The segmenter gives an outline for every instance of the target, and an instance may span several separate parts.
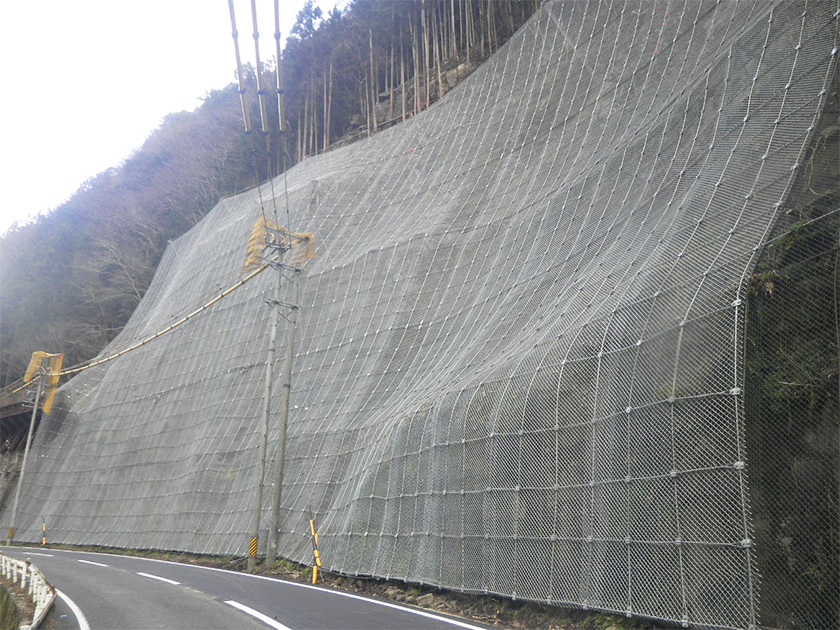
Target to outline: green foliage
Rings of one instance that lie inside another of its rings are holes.
[[[746,370],[747,443],[750,460],[750,481],[759,564],[763,575],[762,607],[766,623],[775,627],[818,628],[835,627],[838,622],[836,602],[840,599],[840,509],[838,491],[840,484],[840,383],[838,336],[840,332],[840,301],[838,246],[840,227],[836,216],[824,215],[825,208],[835,207],[840,199],[836,194],[802,209],[808,220],[792,223],[762,256],[749,285]]]
[[[312,0],[306,0],[303,7],[298,13],[296,17],[296,21],[290,32],[290,36],[302,41],[313,37],[316,31],[316,23],[322,18],[322,11],[319,7],[315,7]]]
[[[0,630],[17,630],[20,626],[20,614],[16,605],[11,595],[6,587],[0,585]]]
[[[840,114],[840,95],[836,88],[829,91],[821,123],[814,132],[803,171],[790,193],[770,245],[764,249],[748,283],[745,397],[747,454],[757,563],[762,575],[761,602],[761,626],[812,629],[840,627],[840,458],[840,216],[836,213],[840,205],[840,135],[834,122]]]
[[[635,618],[624,618],[604,613],[593,613],[583,620],[583,626],[592,630],[636,630],[649,627],[649,624]]]

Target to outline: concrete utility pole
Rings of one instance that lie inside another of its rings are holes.
[[[279,319],[281,285],[282,281],[282,267],[278,264],[275,268],[275,283],[272,299],[268,301],[271,308],[271,316],[265,378],[264,399],[261,420],[261,431],[258,455],[258,463],[257,480],[252,517],[251,535],[247,565],[247,572],[253,572],[256,566],[265,471],[273,374],[273,367],[275,360],[277,331]]]
[[[39,373],[37,390],[30,422],[25,449],[14,500],[10,527],[8,533],[6,545],[11,545],[14,535],[20,495],[23,482],[29,452],[34,431],[34,426],[43,390],[43,386],[47,373],[42,366],[37,373]]]
[[[283,377],[281,409],[276,456],[276,475],[273,489],[272,504],[269,520],[266,564],[272,564],[276,561],[277,551],[279,519],[279,513],[282,497],[283,473],[285,456],[286,436],[291,388],[292,367],[294,356],[295,332],[299,307],[299,289],[298,276],[302,270],[295,267],[291,280],[292,290],[292,302],[289,306],[291,310],[288,321],[286,353]]]

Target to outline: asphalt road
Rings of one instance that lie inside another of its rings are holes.
[[[59,592],[54,613],[57,630],[233,629],[316,630],[485,630],[486,626],[341,591],[205,567],[118,555],[22,547],[3,548],[2,553],[34,562]]]

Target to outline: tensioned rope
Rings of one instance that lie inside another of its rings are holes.
[[[78,373],[111,361],[139,348],[144,346],[189,321],[202,312],[206,310],[238,289],[267,268],[269,264],[265,263],[245,276],[209,301],[173,323],[150,336],[120,351],[100,359],[94,359],[71,366],[60,371],[57,376],[64,376]],[[11,395],[29,387],[34,380],[30,382],[23,382],[23,379],[19,379],[3,391],[0,395]]]
[[[126,354],[146,345],[189,321],[227,296],[270,266],[268,262],[260,266],[206,303],[175,322],[150,336],[120,351],[100,359],[92,359],[66,368],[54,375],[59,377],[78,373],[114,360]],[[251,0],[251,4],[254,40],[255,44],[257,93],[259,99],[262,131],[265,135],[266,143],[267,173],[271,190],[275,222],[278,222],[276,203],[272,174],[271,150],[266,101],[260,73],[259,38],[255,0]],[[240,99],[243,118],[247,134],[252,131],[246,87],[239,48],[233,0],[229,0],[229,7],[234,44]],[[277,80],[278,114],[281,134],[286,132],[283,117],[283,94],[280,64],[279,4],[275,0],[275,37],[277,49]],[[37,381],[37,378],[29,382],[19,379],[0,391],[0,396],[9,396],[21,391]],[[261,212],[265,219],[264,206],[259,175],[256,163],[256,151],[252,148],[253,159]],[[286,155],[286,148],[283,142],[283,168],[285,185]],[[286,186],[286,214],[288,220],[288,190]]]

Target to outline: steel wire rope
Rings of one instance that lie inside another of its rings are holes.
[[[483,166],[482,165],[482,170],[487,167],[487,165],[490,160],[488,159],[489,160],[485,160]],[[487,258],[487,254],[485,254],[485,262]],[[486,230],[488,226],[485,226],[485,232]],[[475,262],[475,256],[472,261]],[[497,180],[497,186],[499,182]],[[480,178],[481,177],[477,178],[480,179]],[[498,138],[498,133],[497,136]],[[492,197],[492,192],[491,195]],[[485,285],[486,287],[486,282]],[[497,343],[498,345],[498,340]]]
[[[696,138],[695,137],[695,139],[696,139]]]
[[[835,350],[837,354],[837,361],[838,375],[840,375],[840,227],[838,227],[837,240],[837,245],[835,249],[834,280],[833,289],[836,343]],[[840,376],[838,376],[838,404],[840,404]]]
[[[387,146],[384,146],[381,159],[375,156],[366,162],[365,164],[383,161],[392,157],[393,157],[393,150],[389,151]],[[415,147],[419,144],[412,141],[410,137],[406,137],[405,144],[409,144]],[[406,128],[407,131],[413,129],[417,126],[410,123]],[[411,220],[407,215],[403,220],[408,224],[409,224]],[[377,171],[377,177],[385,176],[385,174]],[[371,222],[375,221],[375,216],[370,213]],[[364,191],[358,191],[355,196],[359,196]],[[372,174],[368,179],[373,180],[373,175]],[[396,172],[391,178],[396,178]],[[415,193],[414,197],[417,197],[417,193]],[[429,110],[433,112],[438,110]],[[428,156],[427,159],[431,159]]]
[[[602,219],[600,219],[603,220],[603,216]],[[614,191],[613,190],[613,192],[614,192]],[[600,221],[600,220],[599,220],[599,221]]]
[[[495,158],[490,161],[497,161],[503,157],[505,156],[500,156],[499,158]],[[529,139],[527,143],[525,144],[529,144],[533,142],[534,141]],[[632,126],[628,126],[624,129],[626,134],[626,129],[632,128],[630,127]],[[539,135],[544,135],[549,132],[543,132]],[[703,57],[700,55],[698,55],[698,59]],[[470,170],[474,170],[471,167],[467,172]],[[695,65],[700,62],[696,61]],[[400,157],[398,156],[391,156],[394,157]],[[639,60],[642,57],[638,57]],[[543,183],[540,185],[544,185],[544,181]],[[463,174],[466,172],[462,173]],[[416,197],[416,192],[415,195]]]
[[[510,272],[511,274],[514,273],[514,272],[517,267],[515,264],[511,269]],[[495,196],[491,191],[490,195],[491,199],[494,195]],[[517,158],[517,162],[521,156],[518,155]],[[497,182],[497,186],[498,188],[499,181],[498,179]],[[495,510],[494,512],[494,519],[495,517]],[[517,240],[519,239],[514,239]]]
[[[361,262],[361,265],[364,270],[365,265],[366,265],[367,257],[364,257]],[[351,385],[345,378],[345,386],[349,387]],[[358,297],[358,290],[354,299],[354,304]],[[368,322],[368,327],[369,331],[372,324],[372,322]],[[358,261],[354,261],[352,267],[355,267]],[[359,397],[358,391],[353,399],[355,399]],[[349,404],[350,400],[349,398],[347,402],[345,405],[346,406]],[[368,522],[370,522],[370,513],[368,517]],[[387,186],[387,181],[386,183],[382,185],[385,187]],[[365,272],[363,271],[361,275],[364,275]],[[430,159],[427,155],[427,160]],[[382,205],[381,203],[379,207],[383,206]],[[353,275],[353,272],[351,272],[351,275]],[[346,357],[346,353],[345,351],[345,355]],[[371,430],[373,430],[372,428],[371,426]],[[394,176],[391,177],[395,177],[395,174]],[[381,175],[378,176],[381,177]],[[404,257],[403,260],[405,259]],[[335,361],[334,364],[335,366]]]
[[[593,229],[593,240],[598,233],[598,228],[604,220],[610,207],[610,201],[615,193],[618,182],[617,177],[609,193],[609,197],[603,205],[603,210],[597,224]],[[606,327],[605,327],[601,342],[601,352],[599,352],[599,357],[603,354],[604,346],[609,328],[609,322],[610,318],[608,317],[608,322]],[[528,384],[528,391],[530,392],[539,373],[539,369],[533,371],[533,375]],[[601,167],[596,188],[600,185],[606,172],[606,167]],[[591,467],[592,465],[592,479],[595,480],[595,475],[594,471],[595,465],[595,452],[593,447]],[[590,202],[587,214],[591,212],[597,199],[597,192]],[[594,425],[597,421],[596,407],[593,407],[593,421],[585,423],[588,424],[592,424],[594,429]],[[522,412],[520,419],[521,428],[524,429],[524,423],[526,410],[524,406]],[[600,146],[602,139],[607,128],[606,123],[602,127],[602,132],[600,137],[596,146]],[[613,59],[617,42],[617,37],[616,35],[612,51],[610,54],[610,62]],[[615,222],[619,219],[617,214],[613,217],[610,229],[615,226]],[[614,99],[610,102],[610,110],[607,116],[607,120],[612,112]],[[586,133],[587,136],[592,123],[592,116],[590,116],[590,120]],[[603,282],[602,287],[606,284],[609,274],[606,274]],[[599,250],[593,254],[593,261],[601,251],[599,247]],[[547,357],[547,353],[539,362],[544,364]],[[584,249],[588,249],[590,244],[593,242],[591,238]],[[598,372],[596,372],[596,384],[595,388],[597,391]],[[522,472],[521,468],[522,464],[521,457],[519,462],[520,470],[520,476]],[[602,84],[606,81],[607,74],[605,72]],[[600,370],[601,364],[599,359],[598,366],[598,370]],[[600,44],[598,58],[600,59]],[[598,65],[598,59],[596,59],[596,68]],[[590,517],[594,517],[594,511],[590,516]],[[619,26],[619,32],[621,27],[621,20]],[[601,42],[603,44],[603,33]],[[543,215],[543,219],[545,219],[545,212]],[[593,404],[597,403],[597,400],[593,402]],[[555,448],[559,448],[558,444]],[[590,527],[594,527],[594,525],[590,525]],[[546,258],[544,254],[543,259]]]
[[[808,140],[812,138],[817,125],[817,121],[827,100],[827,87],[831,78],[836,59],[838,34],[835,29],[834,47],[824,75],[822,88],[818,96],[818,104],[814,108],[812,119],[803,139],[802,145],[796,157],[796,161],[789,174],[788,181],[781,194],[780,198],[774,206],[774,210],[778,211],[789,193],[795,178],[799,171],[798,167],[802,162],[807,151]],[[742,467],[739,472],[744,538],[743,544],[747,545],[749,580],[749,587],[751,623],[755,623],[758,612],[757,594],[758,586],[753,574],[756,570],[754,564],[757,560],[756,556],[751,553],[749,535],[753,531],[752,516],[747,498],[747,481]],[[782,115],[789,93],[789,89],[792,85],[796,66],[803,43],[806,16],[808,12],[806,3],[806,9],[801,14],[801,22],[799,35],[788,81],[783,92],[779,112],[776,119],[777,123],[782,119]],[[743,412],[736,403],[736,440],[739,462],[743,462],[746,445],[744,444],[745,420],[742,416]],[[755,247],[747,258],[747,264],[740,276],[738,291],[739,299],[745,289],[745,280],[749,271],[758,255],[759,248]],[[764,166],[764,157],[769,156],[771,146],[777,130],[778,125],[774,123],[772,133],[767,145],[758,174],[739,216],[739,220],[754,189],[759,176]],[[760,238],[765,247],[770,243],[781,238],[767,240],[767,236],[773,224],[775,211],[770,217]],[[737,386],[739,378],[739,367],[745,361],[744,357],[738,355],[738,351],[741,347],[736,340],[736,352],[734,370]],[[745,310],[740,307],[741,298],[735,302],[736,318],[736,326],[738,317],[746,317]],[[768,40],[771,27],[773,13],[771,8],[768,26]],[[761,55],[762,60],[767,46],[766,40]],[[750,99],[755,83],[755,77],[750,90]],[[739,402],[743,403],[743,399],[739,397]]]
[[[426,333],[426,337],[428,337],[429,333],[429,329],[427,327]],[[451,225],[450,228],[443,233],[445,233],[449,231],[451,231]],[[454,218],[456,218],[455,216],[453,219],[454,222]],[[441,281],[438,282],[442,282],[442,279]]]
[[[421,346],[425,345],[428,349],[426,357],[422,362],[424,363],[430,359],[430,354],[436,343],[434,339],[440,339],[441,335],[440,330],[437,336],[430,342],[429,339],[431,333],[432,327],[431,325],[426,327],[425,333]],[[458,215],[454,215],[449,226],[442,231],[444,235],[453,231],[453,228],[458,217]],[[442,403],[440,398],[433,408],[429,413],[438,413],[435,410],[439,409],[443,403]],[[448,443],[443,443],[436,441],[433,446],[436,447],[441,446],[445,447]],[[443,359],[448,353],[443,352],[438,355],[442,359],[438,362],[443,364]],[[445,280],[442,278],[438,280],[438,286],[434,289],[439,289],[441,284]],[[413,388],[416,391],[424,389],[415,385]],[[443,564],[441,560],[439,568],[441,572],[443,571]],[[458,258],[460,258],[463,254],[463,248],[459,253]],[[447,255],[447,259],[451,259],[451,253]],[[445,365],[438,365],[444,369],[447,369]],[[433,475],[434,471],[430,469],[430,474]],[[438,577],[438,579],[442,579],[442,573]],[[451,265],[447,265],[447,269],[451,267]],[[435,370],[431,370],[431,372],[438,372]],[[441,546],[443,543],[443,539],[441,539]],[[450,172],[453,167],[450,165]],[[454,305],[450,309],[450,313],[454,306]],[[519,67],[517,63],[517,72]],[[457,265],[457,262],[451,264]],[[432,460],[430,460],[430,465],[432,464]],[[442,306],[443,302],[442,303],[438,306]],[[416,360],[412,363],[416,362]]]
[[[632,385],[635,381],[635,379],[631,379],[631,387],[628,393],[628,405],[632,404],[632,389],[633,391]],[[694,145],[697,139],[697,134],[696,132],[693,140],[691,148],[690,148],[685,160],[689,160],[691,152],[693,151]],[[629,288],[636,282],[638,281],[638,275],[637,273],[629,284],[628,282],[627,290],[623,293],[626,294],[629,292]],[[656,231],[655,229],[651,230],[650,234],[646,240],[645,238],[646,243],[648,239],[652,238]],[[654,247],[654,251],[658,250],[662,243],[661,239],[658,244]],[[647,216],[650,216],[650,211],[652,207],[651,203],[648,207],[648,212]],[[639,361],[638,360],[638,355],[639,349],[636,352],[635,362]],[[636,374],[636,367],[634,363],[634,367],[631,374]],[[646,219],[641,222],[639,227],[642,228],[646,220]],[[673,224],[673,217],[672,220],[668,225],[668,230]],[[676,152],[670,161],[673,165],[673,161],[676,156]],[[629,413],[632,407],[628,406],[627,411],[629,418]],[[657,190],[661,189],[663,183],[660,183]],[[632,589],[630,595],[630,602],[632,602]],[[642,343],[640,339],[639,342],[635,345],[640,346],[638,345]],[[704,96],[703,100],[705,104],[705,89],[704,92]],[[650,318],[650,314],[649,313],[647,318],[648,322]],[[686,104],[686,108],[688,108],[688,101]],[[697,124],[700,125],[700,120]],[[647,327],[647,322],[644,326]],[[708,153],[706,158],[708,160]],[[646,181],[649,182],[650,178]],[[659,222],[658,220],[657,224],[658,226]],[[628,431],[629,429],[629,423],[628,425]],[[638,475],[636,478],[639,479]],[[685,124],[685,121],[682,122]],[[658,295],[658,293],[654,295]],[[701,120],[702,122],[702,115]],[[629,194],[629,188],[628,191]],[[625,199],[626,202],[626,196]],[[673,199],[673,194],[672,197]]]
[[[578,339],[586,330],[585,326],[593,321],[593,315],[587,316],[585,312],[580,312],[576,317],[565,326],[564,332],[568,331],[574,327],[577,331],[571,341],[568,342],[565,353],[561,361],[557,388],[558,392],[557,396],[559,397],[560,384],[563,380],[565,373],[567,364],[574,363],[577,359],[569,359]],[[594,419],[588,419],[581,422],[579,426],[587,426],[594,425]],[[630,290],[632,282],[626,284],[622,295],[626,295]],[[559,419],[556,415],[560,408],[555,410],[555,422],[559,426]],[[593,518],[592,505],[590,505],[589,519]],[[590,531],[589,537],[593,540],[586,542],[594,542],[594,537]],[[645,135],[645,143],[646,143],[651,134]],[[649,178],[645,183],[645,189],[650,182]],[[649,204],[648,209],[648,215],[650,212],[651,206]],[[609,316],[607,319],[607,328],[609,325]],[[594,449],[590,456],[594,458]],[[590,466],[594,466],[594,462],[590,462]],[[639,164],[637,164],[637,171],[638,173]],[[592,569],[588,566],[587,571]],[[660,137],[661,144],[663,137]],[[606,336],[606,329],[603,335]],[[580,487],[585,487],[582,483]],[[628,195],[630,189],[628,187]],[[598,364],[600,368],[600,360]],[[576,296],[570,296],[573,298]],[[575,539],[579,541],[581,539]],[[603,345],[603,337],[602,342]]]
[[[425,155],[426,164],[423,169],[432,167],[433,163],[434,156],[430,155]],[[418,309],[418,296],[415,297],[411,311],[415,313]],[[494,76],[493,73],[488,72],[484,74],[485,84],[488,79],[492,80]],[[408,366],[403,365],[400,369],[400,372],[405,372],[411,368],[412,364]],[[437,135],[446,136],[446,132],[445,129],[441,129]],[[406,404],[401,405],[406,409],[414,403],[406,401]],[[492,126],[483,126],[485,136],[487,135],[488,129]],[[438,110],[432,110],[427,114],[424,113],[425,116],[433,115]],[[417,260],[415,259],[413,268],[417,269]],[[415,198],[421,193],[414,193],[414,198]],[[496,137],[498,137],[499,131],[497,127]],[[428,336],[428,327],[424,333]],[[426,190],[429,191],[430,189],[427,185]],[[488,161],[489,160],[485,160],[485,167]],[[401,380],[405,380],[405,375],[404,375]],[[450,171],[454,166],[450,165]],[[453,222],[457,217],[453,216]],[[380,203],[379,208],[384,206]],[[408,201],[408,197],[406,197],[405,201]]]
[[[132,345],[127,348],[102,359],[93,359],[61,370],[57,376],[63,376],[77,373],[113,360],[148,343],[188,321],[193,317],[211,306],[231,293],[268,267],[267,262],[205,304],[176,322],[141,341]],[[246,134],[251,132],[250,119],[244,83],[244,79],[238,45],[238,32],[236,28],[233,0],[229,0],[229,6],[232,25],[243,115],[246,127]],[[256,156],[256,152],[252,142],[251,150],[261,213],[265,219],[265,211]],[[0,395],[12,395],[30,386],[29,382],[20,384],[22,379],[18,379],[2,391]],[[268,174],[270,179],[273,198],[273,180],[271,180],[271,157],[270,148],[267,143]],[[254,24],[256,29],[256,17],[254,1],[252,0],[252,7],[254,11]],[[288,189],[286,189],[287,215],[288,217]],[[275,219],[277,218],[276,207],[275,203]],[[259,39],[255,31],[255,40]]]
[[[519,456],[517,459],[518,470],[517,473],[517,479],[520,479],[522,476],[522,459],[521,446]],[[527,386],[528,391],[531,391],[534,382],[537,377],[539,371],[534,371],[530,380]],[[598,48],[598,55],[595,61],[595,67],[597,67],[600,56],[601,48],[603,44],[603,35],[604,31],[602,30],[600,42]],[[587,217],[593,208],[595,201],[597,197],[597,192],[592,198],[587,211]],[[524,418],[525,410],[523,406],[522,414],[520,418],[520,434],[524,429]],[[591,69],[590,74],[590,83],[586,91],[587,96],[591,91],[591,84],[592,76],[595,71]],[[607,210],[607,206],[605,204],[601,217],[599,218],[598,225],[601,223]],[[587,136],[591,127],[592,123],[592,116],[589,117],[589,122],[585,136]],[[599,181],[596,185],[596,190],[604,174],[604,170],[602,167],[599,177],[598,176]],[[594,34],[594,29],[590,36],[590,43],[593,38]],[[603,74],[604,77],[602,81],[606,81],[606,74]],[[597,22],[597,13],[596,18],[592,21]],[[595,226],[594,231],[597,232],[597,226]],[[604,128],[602,125],[602,137]],[[614,42],[613,46],[614,48],[616,44]],[[596,376],[596,383],[597,381],[597,374]],[[593,459],[594,457],[594,450],[593,452]],[[593,468],[594,466],[594,459],[593,461]],[[520,278],[521,276],[521,270],[520,271]],[[516,368],[512,371],[515,372]],[[582,142],[579,146],[582,146]],[[520,365],[522,364],[520,361]],[[588,46],[587,49],[588,52]],[[597,384],[596,387],[597,390]]]
[[[137,343],[133,344],[127,348],[101,359],[97,359],[61,370],[58,375],[63,376],[80,372],[97,366],[115,359],[143,346],[184,324],[199,314],[229,295],[266,269],[269,265],[267,263],[262,265],[223,291],[218,295],[203,305],[172,324]]]
[[[405,259],[405,257],[402,258]],[[428,335],[428,330],[427,333]],[[485,127],[485,129],[486,129],[486,128]]]
[[[100,359],[95,358],[81,362],[63,369],[56,374],[60,377],[78,373],[111,361],[143,346],[184,324],[196,316],[232,293],[268,267],[267,263],[262,265],[223,291],[212,299],[173,323],[153,334],[117,352]],[[23,379],[19,379],[0,392],[0,396],[9,396],[29,387],[39,379],[35,378],[30,381],[23,383]]]
[[[703,286],[706,277],[705,273],[688,304],[682,319],[678,336],[672,385],[672,396],[675,395],[677,375],[679,367],[681,346],[685,329],[682,324],[688,322],[688,315]],[[744,540],[748,540],[751,527],[748,521],[748,510],[746,502],[746,490],[744,483],[743,475],[739,475],[740,485],[740,505],[742,510]],[[751,112],[750,108],[756,81],[753,77],[746,104],[747,110],[733,149],[739,144]],[[755,606],[753,591],[754,587],[754,582],[751,574],[753,569],[750,551],[747,549],[746,567],[748,575],[747,579],[750,591],[749,598],[752,614],[754,614]],[[755,187],[764,165],[762,161],[751,187],[742,205],[741,210],[735,222],[736,228],[747,206],[755,190]],[[757,77],[767,48],[770,34],[770,24],[772,24],[773,13],[771,7],[765,38],[765,42],[758,60],[758,66],[755,71],[755,77]],[[708,267],[711,268],[724,251],[732,237],[735,228],[734,226]],[[734,377],[736,382],[732,393],[739,391],[737,387],[738,373],[738,363],[739,359],[737,349],[738,340],[736,336],[734,357],[735,363]],[[736,430],[735,438],[739,453],[738,460],[743,460],[741,453],[743,447],[739,437],[740,433]],[[735,317],[736,335],[738,326],[739,310],[736,302],[735,307]],[[736,428],[739,423],[737,404],[736,400],[735,418]],[[797,54],[795,55],[792,65],[791,74],[796,65]],[[772,143],[775,132],[775,127],[767,144]],[[784,108],[784,102],[787,96],[787,89],[782,98],[782,108]],[[679,519],[679,505],[675,506],[676,512]],[[805,13],[803,13],[802,29],[804,28],[804,19]],[[728,165],[732,155],[731,152],[726,164]],[[676,471],[676,462],[671,465]],[[800,43],[802,33],[800,28]],[[673,407],[670,413],[673,417]],[[675,453],[672,447],[672,457]],[[688,248],[687,243],[683,250]]]
[[[644,281],[644,277],[643,275],[641,279],[634,279],[633,282],[640,284]],[[371,260],[372,262],[371,263],[372,265],[377,264],[377,259],[375,256],[368,260]],[[393,254],[395,258],[399,254],[395,254],[395,250],[388,250],[389,255],[390,254]],[[636,223],[638,223],[638,220],[637,215],[634,215],[634,219],[630,219],[632,220],[635,220]],[[618,194],[617,192],[616,195],[618,197],[620,197],[622,191],[619,190]],[[573,261],[569,266],[570,270],[574,265],[575,264]],[[420,422],[419,420],[417,421],[411,421],[413,422],[412,426],[418,422]],[[382,250],[383,254],[383,259],[385,256],[385,251],[384,249]],[[361,264],[357,266],[356,269],[363,267]],[[631,173],[632,171],[632,167],[629,167],[628,169]],[[697,238],[698,241],[701,240],[699,234]],[[634,589],[639,587],[638,586],[638,585],[634,585]],[[628,157],[628,165],[630,165],[630,160]],[[650,268],[648,265],[647,270],[649,273]],[[494,203],[498,203],[498,201],[494,200],[493,201]],[[321,281],[319,278],[319,287],[321,282]],[[381,492],[377,492],[377,494],[381,494]],[[581,125],[582,127],[584,123],[581,123]],[[440,258],[444,258],[446,256],[443,256]],[[652,138],[654,134],[651,134]],[[577,194],[577,191],[575,191],[575,194]],[[594,243],[592,249],[594,249]],[[370,297],[371,296],[368,296],[368,300]],[[594,214],[593,216],[593,221],[594,219]],[[646,225],[642,227],[647,227]],[[586,248],[584,247],[583,249],[585,250]],[[619,249],[623,249],[623,247],[622,247]],[[590,185],[589,183],[586,185]],[[631,284],[633,283],[629,283],[627,284]],[[356,319],[354,316],[354,320]],[[559,259],[562,260],[562,259],[563,258]],[[631,274],[633,273],[631,272],[630,272]],[[323,283],[326,284],[326,283],[327,282]],[[362,301],[361,298],[360,301]],[[693,178],[693,173],[692,176]]]
[[[383,177],[384,173],[378,173],[375,171],[367,176],[367,183],[358,190],[354,192],[347,190],[344,194],[349,194],[353,195],[354,199],[350,204],[337,202],[337,205],[341,205],[343,207],[352,206],[356,199],[365,196],[368,189],[373,189],[370,187],[374,186],[374,179]],[[345,360],[343,359],[339,360],[336,360],[331,364],[332,370],[337,370],[340,368],[337,366]],[[383,153],[383,159],[387,159],[393,151],[391,150],[389,151],[387,146],[383,147],[383,151],[388,151],[388,157]],[[365,215],[370,217],[370,221],[373,222],[375,218],[374,213],[370,212]],[[354,269],[358,261],[355,258],[351,266],[351,278],[353,275],[352,267]],[[372,239],[375,243],[377,240],[381,240],[382,237],[378,235]],[[340,408],[346,408],[346,406],[349,402],[349,400],[343,404],[339,404]],[[413,143],[410,138],[406,142],[413,146],[417,143]],[[364,229],[362,233],[368,233],[372,232],[368,229]],[[352,286],[354,286],[354,283],[350,283],[346,285],[348,289]],[[374,158],[370,163],[374,163],[380,161]],[[337,347],[343,345],[343,341],[339,341]],[[390,177],[394,178],[398,178],[398,174],[395,174]],[[356,298],[358,298],[358,291],[356,291]],[[431,159],[427,155],[426,160]],[[360,175],[364,175],[364,173],[360,171]],[[335,338],[335,330],[332,337]],[[348,413],[346,409],[342,413]],[[346,298],[349,299],[349,293]],[[328,358],[325,354],[325,360]],[[403,261],[405,261],[405,257],[403,257]],[[326,365],[323,362],[322,365]],[[405,219],[407,222],[408,218]],[[334,403],[338,401],[334,401],[333,405]],[[346,357],[346,350],[345,355]],[[346,334],[346,328],[345,331]]]

